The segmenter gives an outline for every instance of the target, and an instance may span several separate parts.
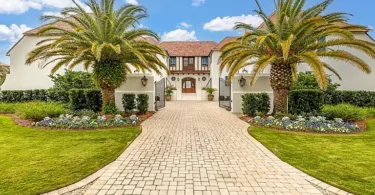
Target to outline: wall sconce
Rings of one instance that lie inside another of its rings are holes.
[[[180,81],[180,78],[177,78],[177,81]]]
[[[240,86],[243,87],[246,85],[246,80],[242,75],[241,78],[239,80]]]
[[[148,81],[148,80],[145,75],[141,80],[142,85],[145,86],[147,85]]]
[[[249,73],[248,72],[247,69],[243,69],[242,73],[245,74]]]

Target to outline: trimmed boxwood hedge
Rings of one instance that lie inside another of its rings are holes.
[[[136,99],[137,103],[137,109],[139,114],[146,114],[148,110],[149,104],[149,96],[146,94],[138,94]]]
[[[136,107],[136,95],[134,94],[123,94],[122,99],[123,106],[125,113],[130,114],[131,114]]]
[[[349,104],[354,105],[360,107],[375,107],[375,92],[371,91],[334,91],[330,92],[326,92],[325,95],[325,104],[333,105],[344,104]]]
[[[243,113],[249,116],[255,116],[257,112],[262,112],[260,113],[267,114],[270,110],[270,98],[268,94],[266,93],[249,93],[251,94],[246,94],[242,95],[242,107]]]
[[[72,111],[84,110],[83,109],[91,110],[95,112],[100,112],[102,107],[102,102],[101,91],[96,89],[71,89],[69,93],[69,97]]]
[[[288,100],[289,112],[293,114],[315,114],[320,113],[323,107],[324,103],[324,92],[320,90],[314,89],[303,89],[299,90],[289,91],[289,98]]]

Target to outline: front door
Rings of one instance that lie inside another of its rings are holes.
[[[191,78],[186,78],[182,80],[182,93],[196,93],[196,84],[195,79]]]

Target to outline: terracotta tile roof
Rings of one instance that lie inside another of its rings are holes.
[[[235,39],[239,37],[226,37],[217,45],[211,50],[216,51],[220,51],[221,48],[226,44],[231,41],[235,40]]]
[[[71,26],[63,22],[57,21],[59,22],[54,22],[46,24],[41,26],[25,32],[23,34],[27,36],[31,36],[36,35],[40,32],[40,30],[46,27],[55,26],[55,27],[59,27],[66,30],[72,31],[74,29]],[[70,17],[66,19],[70,20],[74,20],[73,19],[72,17]]]
[[[190,41],[192,42],[186,41],[178,41],[174,42],[164,42],[160,43],[160,46],[168,52],[169,56],[209,56],[212,50],[217,44],[216,42],[209,41],[203,42],[205,41]]]

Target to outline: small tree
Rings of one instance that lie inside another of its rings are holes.
[[[293,90],[312,89],[320,89],[319,85],[314,75],[308,72],[304,73],[305,72],[300,72],[296,81],[293,81],[291,88],[291,92]],[[341,84],[333,83],[331,77],[332,76],[328,76],[328,83],[326,91],[335,91],[340,85]]]
[[[54,84],[53,89],[61,90],[64,91],[68,91],[72,89],[91,89],[95,88],[91,73],[79,71],[74,71],[65,69],[65,74],[61,75],[59,74],[55,75],[51,75],[49,76],[52,80]]]

